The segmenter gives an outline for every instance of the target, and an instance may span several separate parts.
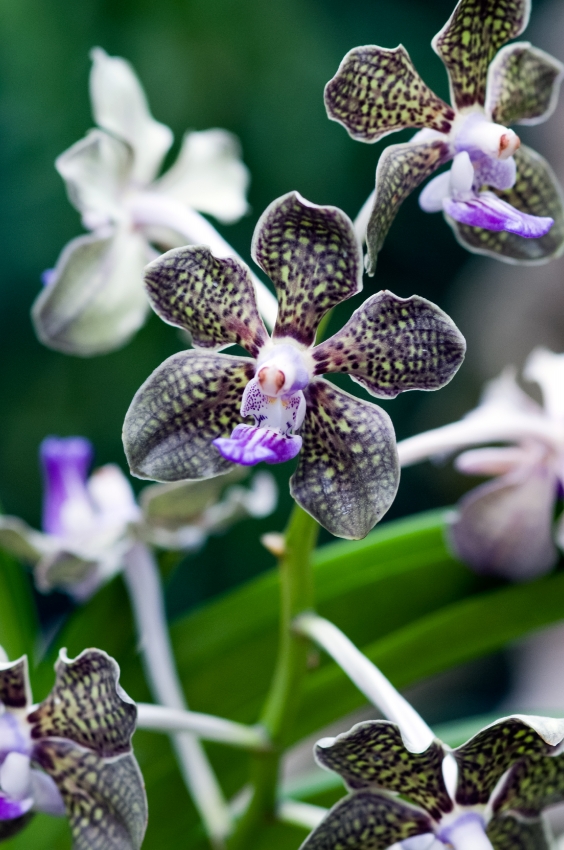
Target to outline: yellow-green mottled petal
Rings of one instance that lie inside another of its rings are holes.
[[[35,748],[34,759],[55,781],[63,799],[71,825],[73,841],[73,850],[139,850],[143,841],[147,820],[147,805],[143,780],[136,761],[132,754],[126,754],[110,761],[105,760],[95,753],[81,748],[68,741],[43,740]]]
[[[564,801],[564,756],[533,756],[519,761],[511,771],[505,782],[501,791],[496,797],[495,806],[496,812],[517,812],[526,817],[534,817],[539,815],[546,807],[558,804]]]
[[[442,165],[451,159],[453,154],[449,144],[438,139],[431,142],[399,144],[387,147],[380,157],[376,172],[376,188],[374,202],[367,229],[366,239],[368,252],[366,259],[366,267],[368,274],[373,275],[376,267],[377,256],[382,247],[390,227],[400,206],[407,196]]]
[[[383,850],[398,842],[413,836],[433,831],[431,820],[425,812],[400,800],[367,791],[360,791],[338,802],[329,812],[321,823],[310,835],[301,846],[300,850],[368,850]]]
[[[145,270],[145,282],[153,309],[167,323],[184,328],[190,333],[194,346],[217,349],[235,343],[245,347],[254,357],[269,337],[257,310],[254,288],[249,269],[241,262],[232,258],[217,259],[206,246],[188,246],[172,250],[154,260]]]
[[[415,69],[405,48],[401,45],[393,50],[371,45],[354,48],[344,57],[336,74],[327,84],[325,90],[325,104],[329,118],[342,124],[352,137],[360,141],[371,143],[392,132],[410,127],[431,128],[443,133],[449,133],[455,112],[428,88]]]
[[[463,361],[466,347],[464,339],[450,317],[434,304],[418,296],[403,299],[385,290],[368,298],[341,330],[313,350],[313,358],[316,364],[316,374],[335,372],[347,373],[374,395],[381,398],[394,398],[401,392],[414,389],[429,390],[439,389],[451,380]]]
[[[31,700],[31,695],[29,683],[28,666],[27,656],[22,656],[21,658],[13,662],[0,663],[0,703],[7,708],[14,708],[18,709],[25,708]]]
[[[493,846],[494,850],[548,850],[554,845],[547,832],[547,826],[540,818],[533,821],[525,821],[510,816],[494,817],[487,826],[486,833]]]
[[[527,25],[530,13],[531,0],[460,0],[446,24],[434,38],[432,44],[435,51],[442,59],[449,73],[452,102],[460,109],[485,102],[488,67],[498,50],[511,40],[521,34]]]
[[[278,338],[290,336],[307,347],[313,343],[317,327],[323,315],[335,305],[351,297],[362,289],[362,253],[355,236],[352,223],[346,214],[333,206],[318,206],[307,201],[296,192],[292,192],[274,201],[263,213],[255,229],[252,246],[252,256],[275,284],[279,300],[279,310],[273,335]]]
[[[233,468],[233,464],[223,458],[212,443],[215,438],[228,437],[236,426],[242,422],[240,409],[244,388],[254,374],[255,366],[252,359],[207,352],[189,351],[175,354],[159,366],[137,392],[126,415],[123,430],[124,447],[131,471],[137,477],[162,481],[209,478],[226,473]]]
[[[533,264],[545,262],[560,254],[564,249],[564,197],[558,180],[552,169],[543,157],[528,147],[521,145],[515,155],[517,166],[517,179],[512,189],[504,191],[492,189],[498,196],[519,210],[528,214],[553,217],[555,223],[547,234],[540,238],[525,238],[503,231],[492,231],[461,224],[447,217],[447,221],[453,229],[458,241],[466,248],[475,253],[488,255],[510,263]]]
[[[554,750],[529,723],[519,717],[508,717],[482,730],[465,744],[453,751],[459,767],[459,773],[456,800],[460,805],[474,805],[488,802],[490,795],[502,774],[516,762],[525,757],[545,755]]]
[[[291,492],[296,501],[324,527],[334,535],[349,539],[362,539],[383,516],[393,502],[399,482],[399,465],[393,426],[387,414],[375,404],[362,401],[321,379],[315,379],[305,391],[307,406],[305,419],[300,431],[303,442],[297,469],[291,479]]]
[[[55,666],[56,674],[55,685],[48,697],[28,716],[33,741],[51,737],[67,739],[104,757],[111,757],[130,751],[131,747],[130,740],[135,728],[137,709],[119,685],[119,668],[116,662],[103,651],[95,649],[84,650],[75,660],[69,660],[63,650]]]
[[[528,124],[537,124],[547,119],[556,107],[564,67],[560,61],[543,51],[533,47],[527,41],[508,45],[500,51],[489,66],[486,95],[486,111],[496,123],[508,126],[515,123]]]
[[[318,762],[324,767],[338,773],[344,780],[348,788],[352,790],[369,788],[399,793],[413,803],[420,806],[438,820],[442,813],[452,811],[452,804],[445,785],[442,770],[442,763],[445,752],[440,742],[434,741],[424,753],[412,753],[405,748],[398,726],[387,721],[367,721],[356,725],[349,731],[338,736],[330,746],[316,746],[315,755]]]

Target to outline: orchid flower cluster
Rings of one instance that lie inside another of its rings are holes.
[[[0,516],[0,546],[31,567],[38,591],[65,591],[80,617],[91,597],[114,578],[126,584],[146,680],[155,702],[135,704],[119,686],[119,664],[101,649],[86,648],[73,660],[60,651],[54,688],[44,701],[32,705],[27,658],[0,658],[0,842],[20,832],[37,811],[69,818],[74,850],[141,850],[149,814],[144,784],[130,741],[136,727],[169,734],[180,772],[213,849],[252,850],[261,829],[276,819],[312,828],[301,850],[549,850],[551,842],[544,810],[564,801],[564,720],[514,714],[485,727],[463,745],[450,749],[338,627],[314,613],[311,556],[319,527],[344,540],[364,539],[391,507],[399,486],[400,466],[465,450],[455,461],[462,473],[495,476],[462,499],[448,526],[449,545],[474,570],[524,582],[552,570],[564,545],[564,519],[554,517],[564,486],[564,355],[537,348],[523,374],[542,389],[542,406],[521,389],[509,370],[487,387],[480,405],[460,421],[397,443],[390,416],[372,399],[389,400],[408,390],[439,390],[452,380],[464,360],[466,342],[443,309],[420,296],[400,297],[385,289],[362,298],[364,268],[373,276],[379,252],[403,199],[446,163],[451,166],[424,187],[419,204],[426,212],[443,211],[459,242],[470,250],[513,263],[547,262],[564,251],[564,195],[547,161],[523,145],[511,125],[540,123],[554,111],[564,68],[555,58],[517,39],[531,14],[528,0],[461,0],[432,44],[448,71],[452,106],[435,95],[419,77],[404,47],[366,46],[350,50],[325,90],[326,111],[356,139],[370,144],[402,128],[418,130],[410,141],[384,148],[377,167],[375,189],[354,223],[337,206],[317,205],[293,190],[272,201],[257,221],[249,254],[278,297],[203,216],[228,224],[246,215],[248,176],[236,138],[220,128],[186,133],[175,164],[160,175],[173,133],[151,115],[140,81],[127,61],[93,49],[90,91],[96,128],[60,156],[55,164],[88,233],[71,241],[49,271],[31,312],[37,336],[45,345],[70,355],[95,356],[121,347],[142,327],[150,310],[190,339],[190,347],[164,360],[137,391],[124,418],[123,443],[131,475],[152,482],[137,495],[119,466],[109,463],[90,474],[94,447],[85,437],[46,437],[39,448],[45,488],[41,532],[15,516]],[[277,503],[273,474],[260,470],[243,486],[248,466],[293,462],[289,490],[296,504],[285,536],[266,534],[264,544],[280,559],[280,654],[260,721],[252,726],[190,710],[170,639],[158,558],[160,551],[191,552],[241,519],[269,517]],[[341,778],[348,793],[329,810],[281,797],[278,777],[308,663],[308,641],[326,652],[384,716],[317,742],[315,760]],[[250,782],[229,802],[201,739],[247,749],[254,759]],[[353,298],[355,310],[338,331],[326,336],[334,309]],[[348,375],[368,398],[342,390],[339,375]]]

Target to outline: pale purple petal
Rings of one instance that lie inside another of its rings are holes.
[[[254,465],[262,461],[273,464],[284,462],[293,458],[299,453],[302,445],[302,438],[298,436],[285,436],[274,430],[267,428],[259,428],[241,424],[234,429],[230,438],[216,438],[213,443],[224,458],[230,461],[244,465]]]
[[[470,492],[460,501],[457,514],[450,527],[449,537],[455,553],[478,573],[497,575],[516,581],[530,580],[549,571],[556,564],[557,554],[553,539],[553,512],[557,484],[555,474],[550,470],[540,465],[534,468],[524,468],[483,485]]]
[[[44,494],[42,527],[47,534],[64,535],[63,508],[70,499],[87,499],[86,481],[93,454],[92,444],[87,439],[80,437],[61,438],[50,436],[43,440],[40,447],[40,458],[44,479]]]
[[[11,820],[20,817],[30,810],[33,804],[33,799],[30,797],[20,801],[12,800],[0,793],[0,821]]]
[[[49,286],[55,278],[56,274],[56,270],[54,268],[50,268],[43,271],[40,276],[41,283],[45,287]]]
[[[494,231],[505,231],[513,233],[525,238],[538,238],[547,234],[554,223],[553,219],[549,217],[534,216],[521,212],[492,193],[483,192],[465,201],[448,198],[443,203],[444,211],[454,220],[467,225]]]
[[[485,185],[491,186],[500,190],[507,190],[514,186],[516,179],[516,162],[513,157],[503,160],[485,156],[473,162],[475,174],[474,181],[474,187],[477,192]]]

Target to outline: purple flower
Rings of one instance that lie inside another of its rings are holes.
[[[123,567],[125,556],[139,536],[148,543],[167,549],[192,550],[199,548],[210,534],[219,533],[238,520],[247,516],[262,517],[274,511],[278,492],[271,475],[264,473],[255,476],[250,487],[232,486],[243,476],[236,474],[217,482],[192,482],[162,487],[153,486],[143,489],[138,506],[128,481],[118,466],[108,463],[87,477],[93,454],[92,444],[83,437],[61,438],[50,436],[40,445],[40,457],[44,478],[43,533],[34,530],[17,517],[0,516],[0,545],[24,561],[33,565],[36,585],[43,593],[56,588],[70,593],[76,601],[84,601]]]
[[[370,144],[401,128],[422,128],[408,143],[386,147],[377,166],[375,191],[359,215],[358,226],[368,245],[367,270],[373,275],[377,257],[395,215],[404,198],[444,163],[453,161],[452,169],[430,181],[420,197],[420,205],[427,213],[443,210],[459,241],[470,250],[511,262],[539,262],[560,253],[564,244],[564,205],[561,189],[550,167],[538,154],[522,145],[509,124],[535,124],[547,119],[554,111],[564,68],[559,61],[526,42],[506,43],[521,34],[529,21],[530,3],[525,0],[486,0],[477,7],[474,0],[460,0],[448,22],[433,40],[433,47],[442,59],[449,75],[452,107],[435,95],[420,78],[403,46],[391,49],[370,45],[353,49],[345,56],[335,77],[326,85],[325,102],[329,118],[342,123],[353,138]]]
[[[549,718],[514,715],[500,720],[482,730],[466,743],[453,750],[435,737],[423,752],[414,752],[406,746],[397,724],[386,721],[370,721],[358,724],[345,734],[319,741],[315,749],[316,760],[324,768],[339,773],[350,793],[335,805],[303,844],[301,850],[339,850],[344,846],[362,850],[383,850],[397,844],[404,850],[520,850],[527,848],[546,850],[551,846],[543,811],[554,804],[564,801],[564,757],[561,753],[564,736],[564,721]]]
[[[450,380],[461,364],[466,344],[453,323],[439,308],[417,295],[405,300],[385,291],[366,300],[337,334],[315,347],[316,327],[327,310],[361,291],[361,251],[348,217],[338,209],[313,205],[293,192],[271,203],[258,222],[252,242],[253,258],[272,280],[279,294],[279,312],[271,339],[258,313],[249,270],[240,261],[215,258],[207,247],[177,248],[154,261],[147,269],[146,281],[152,305],[162,319],[189,331],[197,349],[173,355],[157,369],[135,395],[124,424],[124,446],[133,475],[164,481],[211,478],[226,473],[234,464],[278,463],[300,455],[290,490],[299,504],[336,536],[363,538],[391,505],[399,481],[394,432],[387,414],[377,406],[349,395],[321,378],[324,373],[346,372],[374,396],[391,399],[405,389],[438,389]],[[252,358],[207,352],[236,343],[247,349]]]
[[[557,545],[564,550],[564,518],[554,526],[553,518],[555,505],[564,484],[564,354],[556,355],[544,349],[537,349],[529,356],[523,376],[541,386],[544,402],[543,408],[519,388],[512,369],[505,372],[487,387],[480,405],[458,422],[404,440],[398,447],[401,464],[405,466],[430,457],[450,454],[467,446],[500,443],[510,444],[500,447],[477,448],[459,455],[456,461],[457,468],[466,474],[494,476],[493,480],[476,488],[462,499],[450,525],[450,541],[457,555],[478,572],[491,573],[515,580],[527,580],[546,573],[554,566],[558,558]]]
[[[137,850],[141,847],[147,822],[147,807],[143,781],[131,747],[131,737],[135,728],[137,708],[119,685],[119,668],[115,661],[100,650],[90,649],[70,661],[63,651],[56,665],[56,683],[49,696],[38,705],[32,705],[26,656],[17,661],[0,663],[0,840],[19,832],[36,811],[70,818],[74,850],[93,850],[98,847]]]

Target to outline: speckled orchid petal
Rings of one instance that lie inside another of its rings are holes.
[[[524,820],[509,815],[493,818],[488,825],[486,832],[495,850],[551,850],[553,842],[548,833],[546,824],[540,819],[532,821]]]
[[[270,428],[262,428],[240,424],[234,430],[229,438],[218,438],[213,441],[214,445],[226,460],[246,466],[251,466],[261,462],[272,464],[282,463],[292,459],[298,454],[302,446],[302,438],[298,436],[291,436],[283,434]]]
[[[114,350],[124,345],[143,324],[149,308],[142,281],[143,269],[148,259],[148,249],[141,236],[127,229],[81,236],[71,241],[62,252],[48,284],[42,289],[32,307],[32,319],[37,336],[46,346],[65,353],[83,356],[92,356]]]
[[[450,381],[462,363],[466,348],[464,339],[452,321],[439,307],[416,295],[404,300],[385,290],[366,300],[341,330],[313,350],[316,375],[331,372],[345,372],[374,395],[381,398],[394,398],[402,391],[415,389],[432,390],[440,388]]]
[[[514,765],[495,798],[494,809],[496,813],[517,813],[525,817],[534,817],[540,815],[545,808],[564,802],[564,755],[551,757],[545,756],[523,759]]]
[[[360,791],[341,800],[330,810],[321,823],[309,836],[301,846],[300,850],[341,850],[347,846],[356,850],[385,850],[396,843],[416,835],[427,833],[432,830],[432,821],[424,811],[401,800],[368,791]]]
[[[154,260],[145,271],[145,281],[151,304],[154,310],[165,322],[185,329],[190,333],[194,346],[217,349],[235,343],[247,349],[254,357],[269,338],[257,308],[253,282],[248,268],[241,262],[232,258],[216,259],[208,248],[201,246],[189,246],[172,250]]]
[[[298,467],[290,482],[291,493],[297,502],[324,527],[336,536],[352,539],[362,539],[382,517],[393,503],[399,482],[399,468],[393,427],[387,414],[375,404],[361,401],[320,378],[312,382],[304,393],[307,404],[305,419],[301,431],[303,442]]]
[[[410,127],[430,128],[446,134],[450,131],[455,114],[451,107],[434,94],[425,84],[415,69],[407,51],[401,45],[394,49],[372,46],[353,48],[343,59],[336,74],[325,86],[325,104],[329,118],[342,124],[353,138],[362,141],[372,143],[392,132]]]
[[[147,819],[147,805],[142,777],[134,757],[129,753],[110,760],[104,759],[95,752],[83,749],[66,740],[40,740],[35,749],[35,760],[56,783],[65,804],[71,827],[73,840],[73,850],[139,850],[143,842]]]
[[[465,744],[454,750],[454,756],[459,768],[456,800],[460,805],[471,806],[487,803],[499,779],[511,766],[525,757],[527,763],[551,752],[564,739],[564,721],[560,719],[518,715],[514,715],[499,720],[479,732]]]
[[[449,539],[457,555],[477,572],[502,576],[517,581],[529,580],[548,572],[559,558],[553,541],[552,518],[557,489],[556,475],[540,463],[535,467],[525,466],[472,490],[460,501],[455,518],[449,528]]]
[[[466,248],[476,253],[485,254],[510,263],[534,263],[545,262],[561,253],[564,248],[564,201],[562,190],[554,173],[544,158],[522,144],[515,154],[517,166],[517,177],[515,185],[509,190],[495,192],[501,199],[519,211],[529,215],[548,217],[553,219],[554,223],[546,235],[539,238],[523,238],[517,234],[504,231],[494,231],[459,223],[447,218],[452,227],[459,242]]]
[[[324,314],[335,305],[353,296],[362,289],[362,251],[356,239],[352,223],[346,214],[336,207],[315,205],[307,201],[296,192],[292,192],[274,201],[261,216],[254,232],[252,244],[252,256],[257,263],[270,277],[276,288],[279,300],[279,310],[273,334],[274,338],[291,337],[304,346],[310,346],[314,341],[317,327]]]
[[[93,457],[93,447],[90,441],[82,437],[61,438],[50,436],[42,441],[39,452],[44,482],[44,491],[42,525],[45,532],[52,535],[63,535],[72,530],[72,518],[69,514],[69,508],[74,510],[75,504],[78,513],[90,512],[89,498],[86,484],[87,476]]]
[[[139,502],[143,511],[144,525],[174,531],[189,523],[195,521],[210,507],[218,502],[225,488],[240,481],[246,476],[247,472],[240,468],[234,467],[230,472],[218,478],[207,479],[200,481],[185,481],[166,484],[149,485],[142,490],[139,497]]]
[[[90,578],[94,579],[99,570],[99,561],[83,557],[76,553],[68,551],[63,548],[58,548],[57,550],[43,556],[36,565],[34,571],[34,580],[37,589],[44,593],[48,593],[55,589],[74,595],[77,588]]]
[[[433,48],[443,61],[449,74],[452,103],[461,109],[477,104],[485,104],[487,74],[490,63],[499,49],[522,33],[527,25],[530,13],[530,0],[460,0],[446,24],[434,38],[432,44]]]
[[[125,213],[122,196],[130,179],[133,160],[131,148],[121,140],[101,130],[92,130],[81,140],[73,145],[56,159],[55,163],[57,170],[65,182],[69,200],[82,215],[85,225],[89,228],[95,228],[107,223],[123,220]]]
[[[220,128],[203,131],[186,133],[177,159],[170,169],[154,184],[154,189],[171,197],[192,208],[211,215],[224,223],[231,223],[240,219],[248,210],[246,195],[249,182],[249,173],[241,158],[240,144],[234,135]]]
[[[366,269],[369,275],[374,275],[376,266],[377,256],[383,245],[388,232],[400,206],[407,196],[442,165],[454,156],[450,146],[445,140],[435,139],[430,141],[405,143],[387,147],[380,156],[376,172],[376,190],[373,207],[367,227],[366,238],[368,251],[366,259]]]
[[[550,117],[556,107],[560,86],[564,71],[564,67],[560,61],[527,42],[510,44],[500,50],[491,63],[488,73],[485,108],[486,112],[494,122],[508,126],[516,123],[525,124],[538,124]]]
[[[236,425],[241,424],[240,405],[245,386],[254,375],[255,365],[251,359],[198,351],[176,353],[159,366],[136,393],[125,419],[123,431],[124,446],[132,474],[138,477],[164,481],[206,478],[223,474],[231,469],[231,464],[222,457],[211,441],[218,437],[229,437]]]
[[[133,178],[140,183],[147,183],[154,178],[166,153],[172,144],[173,138],[171,130],[154,119],[151,115],[144,91],[131,65],[121,57],[111,57],[100,48],[94,48],[90,54],[93,62],[90,78],[90,92],[94,117],[98,125],[129,144],[134,153]]]
[[[530,215],[516,209],[491,192],[481,192],[467,200],[460,200],[456,198],[446,198],[443,202],[443,208],[447,216],[458,223],[475,228],[483,228],[489,231],[506,231],[527,239],[538,239],[546,235],[554,224],[553,218]]]
[[[31,692],[29,683],[28,664],[27,655],[13,662],[0,662],[0,703],[8,709],[21,709],[26,707],[31,701]]]
[[[116,662],[104,652],[93,649],[82,652],[76,659],[69,660],[63,650],[56,664],[56,681],[51,693],[28,717],[32,739],[36,741],[45,738],[65,738],[106,758],[112,757],[131,751],[130,740],[135,728],[137,709],[118,684],[119,668]]]
[[[315,748],[315,757],[320,765],[339,774],[351,790],[366,789],[390,791],[399,793],[413,803],[419,805],[436,819],[453,809],[444,781],[442,767],[445,751],[442,745],[436,740],[424,753],[413,753],[406,749],[398,725],[385,721],[367,721],[356,725],[349,731],[334,738],[320,741]]]

